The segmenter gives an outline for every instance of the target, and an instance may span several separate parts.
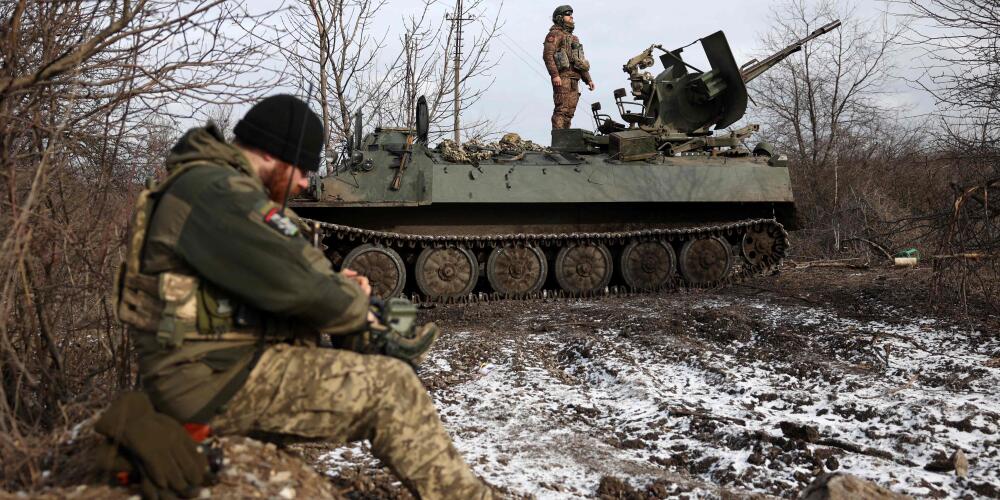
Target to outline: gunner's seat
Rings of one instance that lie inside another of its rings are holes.
[[[597,102],[591,106],[596,128],[596,130],[602,134],[607,135],[627,129],[626,125],[612,119],[609,114],[600,113],[601,107],[601,103]]]
[[[615,90],[613,94],[621,116],[629,125],[629,128],[634,128],[641,125],[651,126],[655,121],[655,117],[651,116],[647,116],[644,104],[640,102],[627,102],[623,100],[627,93],[623,87]],[[626,111],[626,106],[638,106],[639,112]]]

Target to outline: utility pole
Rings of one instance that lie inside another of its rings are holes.
[[[456,145],[461,145],[460,138],[460,109],[461,105],[460,94],[460,81],[462,30],[462,23],[473,18],[464,18],[463,0],[456,0],[456,5],[455,14],[447,17],[452,22],[455,33],[454,68],[454,141]]]
[[[404,100],[406,108],[405,126],[412,129],[414,125],[414,107],[415,85],[413,53],[413,41],[411,36],[408,32],[405,36],[404,47],[404,51],[406,55],[406,69],[404,87],[405,96]]]

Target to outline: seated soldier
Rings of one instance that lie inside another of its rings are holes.
[[[443,427],[430,397],[408,362],[416,362],[438,334],[434,324],[400,331],[371,313],[368,281],[347,269],[338,274],[324,255],[303,237],[295,215],[283,208],[288,199],[307,187],[308,176],[318,170],[324,134],[320,120],[303,101],[288,95],[275,95],[258,102],[235,127],[236,142],[229,144],[214,125],[189,130],[172,149],[167,161],[168,178],[140,195],[119,290],[119,318],[128,325],[137,350],[142,388],[155,408],[180,422],[208,424],[216,434],[288,436],[341,444],[367,438],[374,452],[418,498],[489,498],[493,493],[466,465]],[[111,410],[118,423],[104,422],[115,442],[133,452],[156,432],[127,433],[128,418]],[[404,360],[383,355],[317,347],[322,334],[334,337],[337,345],[352,345],[362,352],[390,353]],[[172,484],[155,484],[156,490],[183,489]]]

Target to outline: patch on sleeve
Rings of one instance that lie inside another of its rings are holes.
[[[555,35],[550,33],[546,38],[546,42],[548,43],[552,43],[556,41],[556,37]]]
[[[299,235],[299,229],[295,223],[288,217],[280,213],[280,207],[271,202],[259,203],[255,210],[263,218],[263,222],[268,226],[282,234],[288,237],[293,237]]]

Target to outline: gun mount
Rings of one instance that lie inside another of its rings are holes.
[[[684,152],[706,148],[738,148],[744,139],[757,130],[757,125],[750,125],[721,136],[715,136],[714,132],[728,127],[743,117],[746,111],[748,98],[746,84],[801,49],[804,44],[840,26],[839,20],[828,24],[761,61],[753,60],[738,67],[722,30],[699,40],[712,69],[704,71],[689,64],[682,57],[684,47],[669,51],[655,44],[628,60],[623,67],[630,81],[632,102],[625,101],[626,89],[616,89],[614,96],[624,124],[615,122],[605,115],[598,115],[599,105],[593,106],[598,131],[607,134],[617,133],[625,129],[639,129],[653,136],[659,150],[667,154]],[[661,52],[659,58],[664,68],[657,76],[641,71],[654,65],[654,51]]]

